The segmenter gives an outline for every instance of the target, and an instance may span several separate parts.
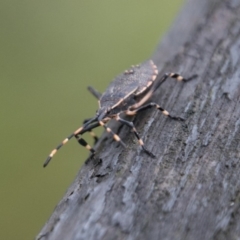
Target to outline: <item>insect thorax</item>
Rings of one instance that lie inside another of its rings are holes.
[[[100,102],[101,106],[98,111],[98,115],[100,115],[104,113],[105,111],[106,115],[104,116],[114,116],[118,114],[119,113],[124,112],[129,109],[132,105],[136,103],[136,101],[133,94],[127,98],[121,101],[121,99],[108,99],[110,100],[104,99],[106,101],[102,101]]]

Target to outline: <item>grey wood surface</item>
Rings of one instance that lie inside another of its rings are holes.
[[[240,0],[188,0],[171,29],[156,49],[153,58],[162,74],[169,71],[181,73],[185,78],[198,73],[198,78],[187,83],[181,83],[171,79],[167,80],[156,93],[152,99],[172,114],[186,118],[185,122],[176,121],[169,119],[156,110],[152,109],[138,115],[134,121],[146,145],[157,157],[153,159],[142,152],[133,135],[126,126],[113,125],[113,129],[118,133],[127,145],[127,149],[123,149],[105,133],[96,147],[98,157],[82,167],[75,181],[69,189],[36,239],[47,239],[51,240],[72,239],[78,240],[123,239],[129,240],[142,239],[182,239],[186,240],[227,239],[240,239],[240,75]]]

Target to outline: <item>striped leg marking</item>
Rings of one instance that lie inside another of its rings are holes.
[[[161,78],[157,77],[157,78],[149,91],[141,100],[132,106],[131,107],[132,110],[134,110],[138,109],[146,102],[150,99],[153,94],[161,85],[161,84],[165,82],[169,77],[177,79],[179,81],[181,81],[186,82],[191,80],[197,77],[197,75],[194,75],[189,78],[185,78],[180,75],[176,73],[165,73]],[[133,111],[131,114],[129,111],[129,115],[134,115]]]
[[[105,125],[103,121],[99,121],[99,124],[106,129],[107,132],[111,133],[115,141],[116,141],[120,143],[121,143],[122,146],[126,148],[126,147],[125,143],[121,140],[119,136],[113,132],[110,128]]]
[[[170,78],[174,78],[178,81],[188,82],[189,81],[195,79],[198,75],[196,74],[188,78],[184,78],[184,77],[177,73],[165,73],[162,77],[155,81],[156,83],[153,87],[151,91],[151,93],[154,93],[161,85],[163,83],[170,77]]]
[[[153,102],[150,103],[138,108],[139,109],[134,110],[130,110],[126,111],[126,114],[129,115],[133,115],[137,114],[137,113],[153,107],[155,107],[163,113],[161,114],[163,114],[168,117],[172,119],[177,120],[184,121],[184,119],[183,118],[170,115],[168,111],[164,109],[157,104]]]
[[[116,120],[117,121],[118,121],[126,125],[131,128],[131,129],[134,133],[136,137],[138,140],[139,144],[142,148],[144,152],[145,152],[152,157],[154,157],[156,156],[144,147],[144,143],[136,129],[133,123],[134,122],[127,121],[119,117],[121,116],[117,115]]]
[[[194,75],[188,78],[184,78],[184,77],[177,73],[165,73],[163,77],[162,76],[161,85],[168,77],[173,78],[174,78],[178,81],[188,82],[188,81],[192,80],[198,76],[197,74]]]
[[[95,150],[81,137],[81,134],[77,134],[76,136],[75,134],[75,137],[77,140],[79,144],[83,146],[93,154],[95,154]]]
[[[74,135],[77,140],[79,144],[83,146],[94,154],[95,154],[95,152],[92,148],[81,136],[81,134],[83,134],[82,130],[84,129],[85,131],[83,132],[86,132],[86,130],[82,127],[80,128],[74,132]],[[88,131],[91,130],[90,128]]]

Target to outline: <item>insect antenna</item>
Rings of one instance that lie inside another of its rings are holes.
[[[98,140],[98,136],[92,131],[92,129],[91,127],[88,131],[91,136],[94,140],[94,144],[96,144]],[[89,121],[89,119],[87,119],[83,121],[83,125]]]
[[[52,158],[60,148],[66,144],[69,140],[75,136],[75,134],[73,133],[70,135],[62,141],[63,142],[59,144],[56,148],[52,150],[50,154],[44,163],[43,167],[46,167],[48,165]]]
[[[88,148],[89,148],[89,145],[78,135],[85,133],[85,132],[90,130],[94,128],[99,126],[100,125],[98,122],[94,124],[90,125],[92,123],[95,121],[96,121],[96,117],[93,118],[86,122],[83,126],[79,128],[62,141],[55,149],[53,149],[47,158],[43,165],[43,167],[46,167],[49,163],[58,150],[65,145],[68,141],[74,137],[76,137],[78,141],[81,145],[83,145]],[[89,151],[93,152],[92,148],[90,147]]]
[[[92,95],[99,100],[101,98],[102,94],[92,87],[91,86],[87,86],[89,87],[87,88]]]

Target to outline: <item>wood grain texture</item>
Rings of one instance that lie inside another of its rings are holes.
[[[240,0],[188,0],[170,31],[157,48],[153,58],[161,73],[170,72],[180,72],[185,78],[198,73],[198,78],[187,83],[180,83],[172,79],[164,83],[152,99],[174,115],[184,117],[186,121],[182,122],[169,119],[156,110],[152,109],[136,116],[135,123],[146,145],[157,157],[153,159],[142,152],[133,135],[126,126],[121,127],[117,124],[113,124],[113,128],[128,146],[125,150],[104,133],[96,147],[97,155],[96,160],[90,160],[88,164],[83,166],[75,180],[36,239],[58,240],[63,239],[86,239],[90,240],[107,239],[125,239],[129,240],[140,239],[185,239],[239,239],[240,231],[240,94]]]

